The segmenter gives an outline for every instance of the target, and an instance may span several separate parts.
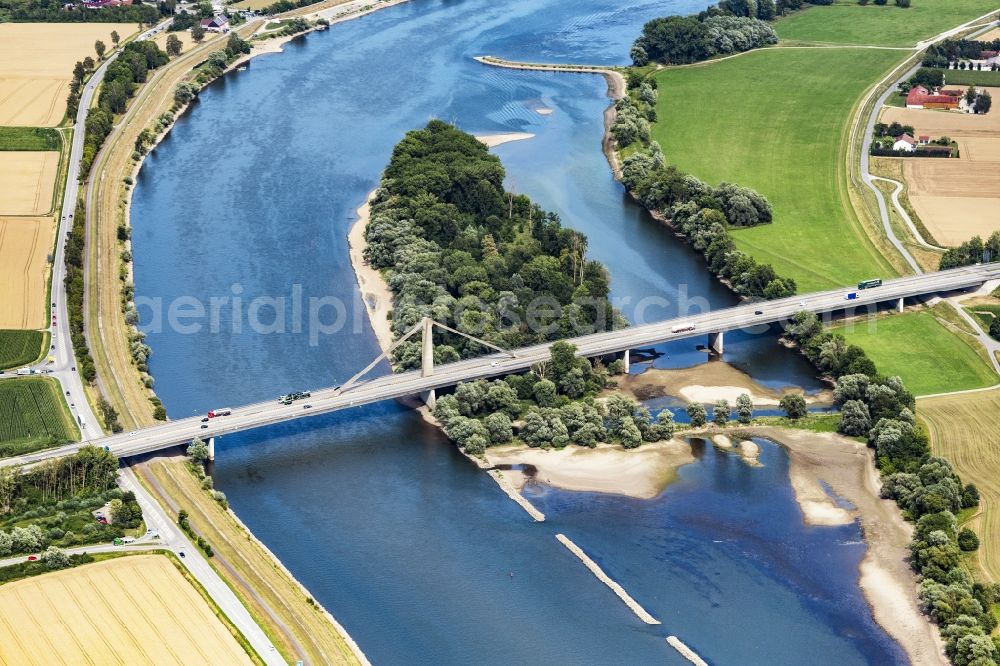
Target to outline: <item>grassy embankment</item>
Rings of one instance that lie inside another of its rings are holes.
[[[145,484],[176,519],[179,508],[187,509],[193,529],[211,544],[216,556],[209,561],[234,590],[274,642],[284,657],[292,662],[303,658],[308,663],[358,663],[341,636],[319,608],[314,604],[237,521],[201,488],[200,483],[188,469],[184,461],[159,459],[137,466]]]
[[[20,377],[0,381],[0,458],[17,455],[80,439],[79,428],[73,421],[58,383],[48,377]]]
[[[900,375],[909,390],[918,396],[992,386],[998,382],[998,377],[988,364],[981,346],[946,303],[933,308],[881,316],[870,322],[866,319],[835,327],[835,331],[844,335],[848,342],[862,347],[885,375]]]
[[[875,45],[893,47],[912,47],[918,42],[934,36],[996,9],[997,5],[991,0],[917,0],[907,9],[896,8],[891,2],[885,6],[868,5],[860,7],[855,0],[836,0],[833,6],[813,6],[782,19],[774,26],[783,41],[801,43]]]
[[[973,558],[984,578],[992,582],[1000,582],[1000,445],[995,436],[1000,430],[1000,389],[977,393],[924,399],[918,402],[918,416],[927,426],[934,454],[943,456],[950,460],[964,481],[976,484],[982,496],[979,511],[970,518],[970,526],[979,534],[981,542],[980,549]]]

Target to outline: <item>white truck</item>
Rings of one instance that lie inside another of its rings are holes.
[[[24,367],[17,370],[15,375],[21,376],[25,376],[34,374],[34,370],[28,367]]]

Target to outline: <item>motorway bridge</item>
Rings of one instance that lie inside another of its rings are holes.
[[[433,401],[433,390],[453,386],[463,381],[501,376],[525,370],[535,364],[550,359],[549,343],[507,351],[436,366],[432,362],[429,329],[435,322],[426,320],[407,335],[423,332],[424,363],[422,369],[380,376],[366,381],[350,380],[341,386],[313,391],[310,399],[285,405],[274,399],[234,408],[230,415],[212,418],[204,429],[200,417],[178,419],[132,432],[105,436],[0,461],[0,465],[28,465],[73,453],[86,443],[107,448],[121,458],[185,444],[197,436],[205,439],[285,421],[349,408],[384,400],[419,395]],[[860,308],[869,309],[888,302],[901,308],[904,299],[978,287],[987,281],[1000,279],[1000,262],[887,280],[879,287],[859,291],[857,300],[847,300],[846,294],[855,289],[849,288],[744,305],[617,330],[587,335],[567,340],[577,347],[579,356],[594,357],[623,352],[675,340],[704,336],[712,350],[722,352],[725,331],[785,321],[803,310],[820,314]]]

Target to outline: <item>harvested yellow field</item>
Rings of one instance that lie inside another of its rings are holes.
[[[938,243],[947,246],[955,246],[975,235],[987,236],[1000,228],[1000,218],[995,214],[1000,208],[1000,112],[994,111],[984,115],[973,115],[959,112],[889,107],[883,111],[881,121],[889,123],[894,121],[913,126],[917,135],[928,135],[934,138],[947,136],[958,141],[961,158],[949,159],[903,158],[903,175],[908,187],[908,198],[920,219]],[[1000,93],[999,88],[987,88],[994,96]]]
[[[167,558],[158,554],[114,559],[10,583],[0,588],[0,663],[26,665],[79,664],[252,664],[244,650],[200,595]]]
[[[0,191],[0,215],[40,215],[49,212],[52,207],[52,200],[59,160],[59,152],[40,152],[0,151],[0,183],[5,184]]]
[[[992,582],[1000,582],[1000,433],[1000,389],[982,392],[918,400],[918,414],[928,427],[933,452],[950,460],[965,483],[975,483],[981,496],[980,510],[971,526],[979,533],[981,544],[977,559],[985,578]]]
[[[46,290],[49,267],[48,258],[54,247],[55,227],[53,220],[45,217],[0,217],[0,329],[38,329],[47,327]]]
[[[111,32],[116,30],[123,40],[137,31],[137,24],[79,23],[0,23],[0,126],[57,126],[65,116],[65,104],[74,64],[88,56],[96,58],[94,42],[101,39],[111,49]]]
[[[888,124],[894,121],[913,126],[917,134],[925,134],[934,137],[945,135],[952,138],[981,136],[988,137],[1000,137],[1000,113],[993,111],[983,115],[976,115],[953,111],[886,107],[882,112],[880,120]],[[1000,88],[984,88],[996,99],[1000,99]]]
[[[979,41],[992,41],[1000,38],[1000,28],[996,28],[976,38]]]

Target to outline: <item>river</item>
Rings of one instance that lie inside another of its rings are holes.
[[[657,320],[687,307],[722,307],[736,302],[695,255],[626,198],[600,151],[606,85],[599,76],[517,72],[484,67],[470,58],[482,54],[539,61],[625,63],[630,42],[650,17],[696,10],[701,3],[526,0],[417,0],[306,36],[211,85],[143,165],[131,206],[137,295],[161,302],[164,321],[170,304],[218,301],[218,327],[155,326],[148,339],[157,392],[174,418],[342,381],[378,355],[347,256],[346,234],[359,204],[376,183],[394,145],[405,132],[436,116],[476,133],[526,131],[536,137],[498,147],[511,189],[528,194],[590,237],[590,254],[609,266],[616,302],[632,320]],[[420,417],[391,402],[225,437],[217,441],[216,483],[244,521],[340,621],[375,663],[686,663],[663,639],[675,633],[712,664],[904,664],[903,652],[872,620],[857,585],[857,564],[864,551],[858,527],[806,528],[792,497],[784,452],[765,445],[762,468],[751,468],[708,447],[659,498],[648,501],[531,487],[527,491],[549,520],[537,525]],[[725,358],[767,385],[819,388],[801,357],[777,345],[773,335],[727,334]],[[665,625],[646,627],[553,538],[560,530],[576,541]],[[317,335],[306,314],[310,297],[332,297],[346,304],[337,332]],[[665,346],[658,366],[687,366],[707,359],[690,342]],[[250,302],[260,296],[285,301],[285,321],[278,327],[273,307],[262,307],[252,326]],[[156,324],[152,307],[142,307],[143,323]]]

